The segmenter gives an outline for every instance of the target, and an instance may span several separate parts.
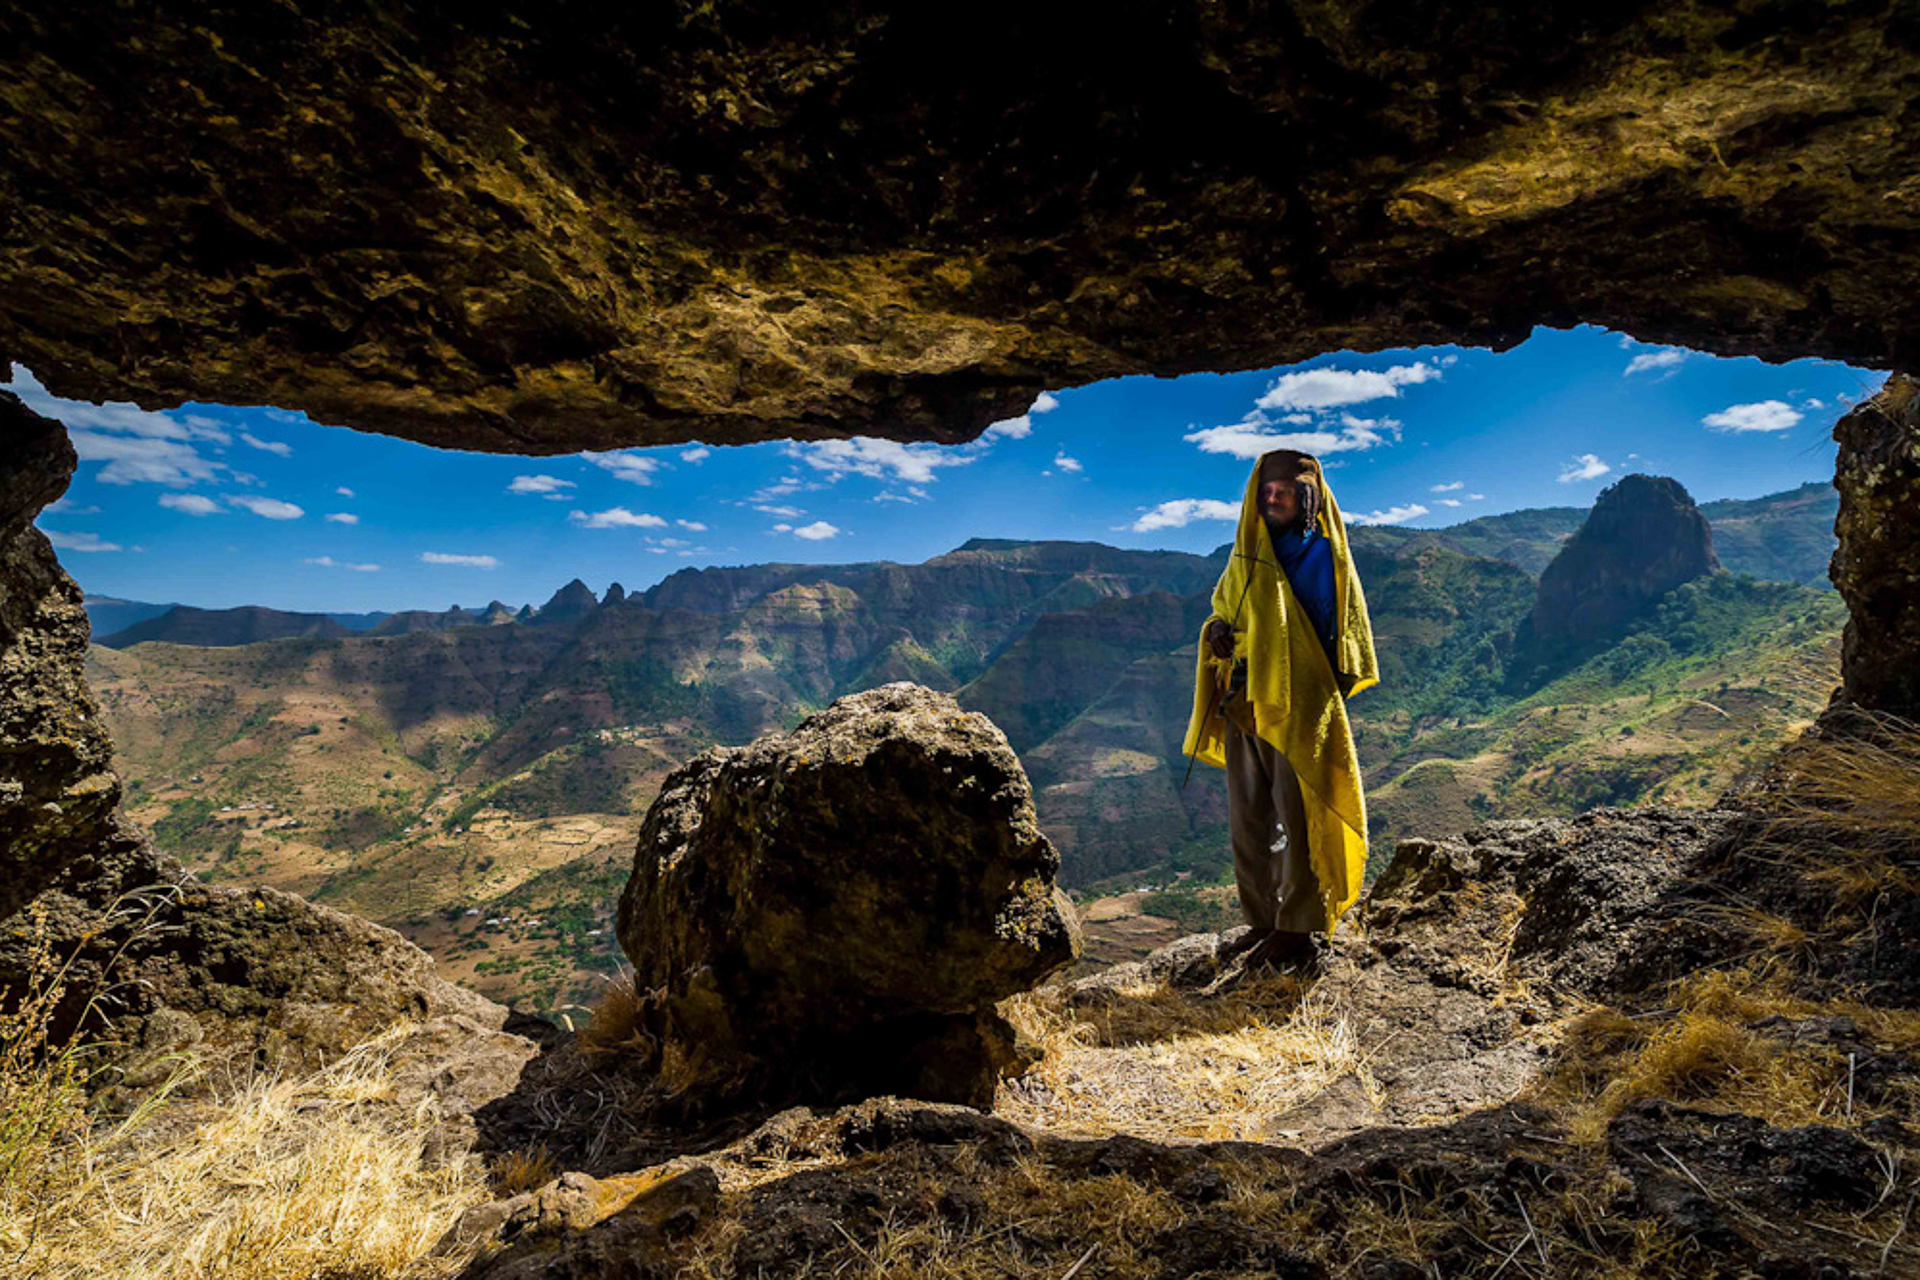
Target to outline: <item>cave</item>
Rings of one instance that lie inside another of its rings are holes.
[[[14,144],[0,176],[0,369],[18,362],[60,397],[170,408],[192,401],[291,408],[322,422],[458,449],[536,455],[628,446],[861,436],[957,443],[1026,408],[1039,392],[1118,376],[1268,368],[1324,353],[1449,343],[1507,349],[1538,327],[1593,323],[1714,354],[1837,359],[1893,373],[1888,390],[1841,420],[1835,582],[1850,610],[1838,707],[1919,716],[1920,404],[1903,372],[1920,358],[1920,95],[1913,72],[1920,22],[1904,4],[1732,3],[1500,6],[1456,0],[1354,5],[671,6],[623,13],[572,0],[533,8],[360,4],[322,17],[287,5],[152,14],[94,0],[24,0],[0,15],[0,129]],[[60,879],[126,888],[153,872],[152,853],[121,818],[107,743],[79,672],[88,637],[77,590],[31,522],[75,465],[61,428],[0,394],[0,842],[0,919]],[[364,1002],[370,1026],[396,1009],[486,1019],[444,983],[379,965],[326,980],[278,971],[275,998]],[[361,955],[353,923],[203,890],[205,963],[259,967],[234,940],[257,911],[310,939],[316,954]],[[73,894],[74,929],[93,928],[101,902]]]

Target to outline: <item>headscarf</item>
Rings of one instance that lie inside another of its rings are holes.
[[[1364,791],[1340,686],[1345,681],[1349,697],[1379,682],[1370,620],[1340,511],[1317,459],[1291,451],[1275,451],[1256,461],[1247,482],[1232,553],[1212,596],[1214,616],[1235,624],[1235,656],[1247,661],[1247,690],[1258,735],[1286,757],[1298,775],[1307,813],[1309,854],[1327,911],[1328,931],[1359,895],[1365,872],[1367,845]],[[1280,567],[1257,502],[1263,465],[1282,467],[1313,488],[1317,504],[1313,525],[1330,543],[1334,570],[1336,631],[1332,665]],[[1224,768],[1226,723],[1217,697],[1231,664],[1212,658],[1204,624],[1198,642],[1194,706],[1185,743],[1187,754]]]

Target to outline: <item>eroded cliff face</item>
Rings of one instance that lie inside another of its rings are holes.
[[[1920,611],[1914,607],[1920,588],[1920,511],[1914,496],[1920,485],[1920,384],[1903,374],[1842,418],[1833,430],[1840,447],[1836,463],[1836,484],[1842,497],[1835,527],[1840,541],[1831,563],[1831,577],[1850,610],[1843,641],[1843,696],[1850,704],[1911,719],[1920,718]]]
[[[504,1089],[531,1045],[501,1031],[508,1011],[435,975],[431,958],[390,930],[273,890],[203,886],[122,817],[111,747],[84,676],[89,627],[80,589],[61,568],[48,541],[30,522],[66,490],[76,455],[62,424],[35,414],[10,393],[0,392],[0,1007],[13,1007],[28,993],[56,992],[55,1034],[82,1026],[119,1070],[109,1079],[140,1090],[163,1082],[186,1051],[209,1063],[319,1063],[402,1021],[424,1024],[420,1044],[448,1036],[476,1048],[467,1056]]]
[[[1505,346],[1537,324],[1598,323],[1726,354],[1835,357],[1883,368],[1913,364],[1920,330],[1920,129],[1914,128],[1920,22],[1904,4],[1283,4],[1120,3],[1098,11],[1021,4],[784,6],[392,5],[127,8],[96,0],[22,0],[0,13],[0,133],[11,145],[0,183],[0,350],[68,397],[279,405],[440,445],[535,453],[620,444],[864,434],[955,441],[1026,407],[1035,391],[1121,374],[1272,366],[1331,350],[1452,341]]]
[[[107,840],[121,788],[110,768],[112,749],[83,677],[90,629],[79,588],[60,567],[48,539],[30,522],[65,491],[77,460],[62,424],[33,413],[10,393],[0,392],[0,920],[4,920],[51,882],[74,856]]]

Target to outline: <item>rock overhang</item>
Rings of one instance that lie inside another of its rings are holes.
[[[1508,6],[1452,0],[1408,6],[1107,6],[1098,15],[1011,4],[959,11],[899,5],[616,12],[576,5],[331,10],[324,22],[287,9],[135,15],[104,3],[29,0],[0,17],[0,125],[17,145],[0,185],[0,357],[28,365],[59,395],[168,407],[189,399],[301,409],[318,419],[447,446],[513,452],[864,434],[955,443],[1025,409],[1037,392],[1123,374],[1264,368],[1324,353],[1448,342],[1509,347],[1538,324],[1595,323],[1723,354],[1826,356],[1878,367],[1913,365],[1920,279],[1916,40],[1899,6]]]

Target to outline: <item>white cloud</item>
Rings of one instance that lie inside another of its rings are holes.
[[[872,497],[871,502],[891,502],[911,505],[918,500],[912,496],[896,492],[892,490],[885,490]]]
[[[219,444],[231,443],[231,437],[218,421],[199,415],[145,410],[125,401],[100,404],[62,399],[51,394],[29,371],[15,364],[10,389],[39,414],[61,420],[71,431],[88,430],[155,440],[182,442],[197,441]]]
[[[683,519],[676,519],[673,523],[682,528],[694,532],[704,532],[708,530],[708,526],[702,522]]]
[[[1446,498],[1435,499],[1441,505],[1451,508],[1457,508],[1463,505],[1462,501],[1458,499]]]
[[[1689,353],[1685,349],[1668,347],[1634,355],[1623,371],[1623,376],[1654,370],[1672,370],[1685,361]]]
[[[664,547],[675,548],[685,547],[693,545],[684,539],[665,537],[657,540],[659,545]]]
[[[789,519],[795,518],[805,513],[803,509],[790,506],[773,504],[755,504],[754,509],[766,514]]]
[[[561,478],[542,474],[515,476],[508,487],[508,492],[516,494],[531,494],[550,495],[575,487],[575,482]]]
[[[491,555],[461,554],[434,552],[422,552],[420,556],[421,561],[428,564],[484,568],[489,569],[497,567],[499,561]]]
[[[1256,402],[1257,409],[1277,411],[1322,409],[1360,403],[1375,399],[1399,396],[1402,386],[1422,383],[1442,377],[1440,368],[1433,363],[1418,362],[1408,365],[1399,365],[1383,370],[1320,368],[1291,372],[1278,378]]]
[[[295,504],[277,499],[249,496],[229,496],[227,500],[231,505],[244,509],[264,518],[274,520],[291,520],[304,516],[304,509]]]
[[[1708,429],[1725,432],[1770,432],[1790,429],[1802,419],[1803,414],[1786,403],[1775,398],[1759,402],[1732,405],[1720,411],[1705,416],[1700,420]]]
[[[1817,397],[1808,397],[1801,403],[1801,408],[1805,410],[1818,410],[1826,407],[1825,402]]]
[[[652,474],[660,465],[659,460],[652,457],[623,451],[597,452],[582,452],[581,457],[608,472],[618,479],[632,483],[645,485],[652,483]]]
[[[1368,449],[1385,442],[1389,433],[1397,435],[1399,423],[1392,419],[1362,419],[1343,414],[1339,430],[1321,429],[1309,431],[1273,432],[1266,429],[1271,424],[1263,415],[1255,414],[1239,423],[1191,430],[1183,438],[1197,444],[1203,452],[1252,459],[1273,450],[1289,449],[1316,455]]]
[[[1594,454],[1588,453],[1577,456],[1572,463],[1568,464],[1556,478],[1562,483],[1571,483],[1594,479],[1611,471],[1612,467]]]
[[[69,514],[76,515],[97,514],[101,509],[97,506],[90,505],[86,506],[77,505],[71,497],[62,497],[49,504],[43,509],[43,513],[54,514]]]
[[[292,447],[284,442],[264,440],[246,432],[242,432],[240,439],[250,447],[284,457],[290,456],[293,451]]]
[[[822,520],[807,525],[794,528],[792,532],[795,537],[813,541],[829,539],[841,534],[845,531],[823,520]]]
[[[1455,481],[1450,483],[1436,484],[1430,487],[1430,492],[1441,493],[1457,491],[1464,488],[1464,481]]]
[[[624,507],[617,506],[606,510],[590,513],[580,510],[570,512],[569,519],[585,528],[594,529],[621,528],[666,528],[667,520],[649,513],[636,513]]]
[[[696,464],[707,458],[710,454],[711,450],[703,446],[695,446],[681,451],[679,456],[682,461],[692,464]]]
[[[1197,520],[1238,521],[1240,509],[1238,504],[1214,499],[1185,498],[1165,501],[1147,511],[1125,528],[1135,532],[1147,532],[1167,528],[1181,528]]]
[[[337,567],[359,572],[375,572],[380,570],[381,566],[377,564],[365,563],[335,562],[330,556],[318,556],[304,559],[303,563],[326,567]]]
[[[215,479],[224,465],[203,458],[191,444],[164,438],[112,435],[77,429],[68,432],[81,461],[105,463],[97,478],[104,483],[120,485],[147,483],[186,486]]]
[[[1467,501],[1480,501],[1484,500],[1486,495],[1479,493],[1471,493],[1467,495]]]
[[[196,516],[204,516],[218,513],[223,510],[214,500],[199,494],[187,493],[163,493],[158,498],[158,504],[163,507]]]
[[[970,464],[978,456],[935,445],[905,443],[871,437],[858,436],[850,438],[796,443],[787,446],[787,453],[835,479],[850,473],[878,479],[892,478],[907,482],[927,483],[935,479],[935,469]]]
[[[798,491],[804,488],[815,487],[806,485],[798,475],[790,474],[778,482],[763,486],[747,497],[747,503],[760,503]]]
[[[327,513],[324,517],[324,521],[348,525],[356,525],[360,522],[360,518],[357,514],[344,512]]]
[[[61,549],[80,553],[111,552],[123,550],[120,545],[102,540],[98,535],[91,533],[66,533],[49,530],[43,530],[52,545]]]
[[[351,488],[344,486],[340,486],[336,488],[335,493],[339,496],[350,498],[355,496],[354,492]]]
[[[787,533],[792,531],[793,525],[786,523],[777,523],[771,527],[771,531],[777,533]]]
[[[1083,471],[1083,465],[1077,460],[1067,455],[1063,451],[1057,453],[1053,461],[1053,465],[1063,471],[1071,473],[1078,473]]]
[[[1412,503],[1369,513],[1357,513],[1346,516],[1349,523],[1368,525],[1388,525],[1399,524],[1429,514],[1429,508],[1419,503]]]
[[[1021,439],[1028,437],[1032,429],[1031,415],[1048,413],[1058,408],[1060,402],[1053,393],[1042,390],[1025,414],[991,424],[983,434],[983,440],[998,437]]]

